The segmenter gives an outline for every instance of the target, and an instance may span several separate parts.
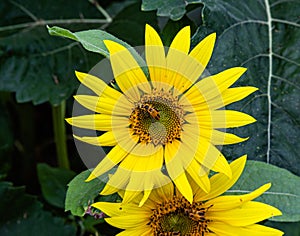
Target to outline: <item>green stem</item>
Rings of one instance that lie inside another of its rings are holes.
[[[56,149],[58,161],[58,166],[62,168],[69,169],[71,169],[70,168],[67,151],[66,136],[65,120],[64,119],[65,117],[66,103],[64,100],[60,105],[56,106],[52,106],[52,115],[54,132],[54,136],[56,145]]]

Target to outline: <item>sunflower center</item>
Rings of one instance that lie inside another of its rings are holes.
[[[190,204],[185,198],[181,197],[173,197],[173,199],[158,205],[151,215],[149,224],[153,229],[155,236],[159,235],[162,236],[176,235],[187,236],[201,236],[209,232],[206,224],[210,221],[204,217],[208,209],[203,207],[201,202]]]
[[[178,98],[173,96],[170,92],[166,92],[162,90],[158,91],[154,89],[151,94],[145,94],[141,97],[140,101],[136,103],[134,108],[130,116],[130,128],[133,135],[139,135],[139,142],[147,144],[151,142],[155,145],[161,144],[164,145],[169,142],[171,142],[175,139],[180,139],[182,129],[183,119],[183,111],[182,107],[178,104]]]

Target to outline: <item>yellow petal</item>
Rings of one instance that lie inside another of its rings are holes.
[[[253,236],[253,233],[258,236],[280,236],[284,234],[285,233],[281,231],[273,228],[257,224],[253,224],[253,225],[243,227],[243,235],[248,236]]]
[[[111,131],[112,129],[112,125],[111,123],[112,117],[111,115],[103,114],[94,114],[90,115],[86,115],[74,117],[69,118],[65,119],[68,123],[74,126],[81,128],[89,129],[93,130],[106,131]],[[123,129],[125,127],[124,124],[121,124],[121,127],[120,126],[117,128],[121,128],[123,125]]]
[[[99,97],[86,95],[78,95],[74,96],[75,100],[81,104],[82,105],[91,110],[96,112],[101,113],[126,116],[129,117],[131,113],[131,109],[127,109],[130,108],[134,108],[133,104],[128,101],[121,93],[119,97],[111,98],[104,96]]]
[[[113,148],[112,149],[106,156],[96,167],[86,181],[89,181],[95,178],[100,176],[111,169],[125,158],[128,153],[127,151],[122,148],[118,145]]]
[[[152,191],[152,188],[151,190],[144,190],[144,194],[142,199],[139,204],[139,208],[140,206],[141,208],[148,199]],[[148,187],[146,188],[148,189]]]
[[[218,91],[218,95],[224,91],[228,88],[240,78],[241,76],[248,69],[241,67],[234,67],[221,72],[215,75],[205,78],[197,83],[197,88],[202,88],[201,90],[205,95],[206,99],[208,100],[216,96],[216,91]]]
[[[150,25],[146,24],[145,37],[145,48],[146,60],[149,71],[151,81],[155,82],[159,82],[158,83],[154,83],[156,88],[159,90],[167,85],[167,81],[165,81],[166,60],[164,47],[159,35],[158,34]]]
[[[178,76],[176,76],[174,83],[174,87],[178,90],[173,92],[175,96],[186,91],[201,75],[209,61],[212,54],[213,49],[215,41],[215,34],[211,34],[204,39],[192,50],[187,57],[184,52],[180,54],[180,50],[176,54],[176,59],[179,59],[180,65],[176,68],[172,68],[168,66],[168,69],[172,69],[172,70],[177,72]],[[176,50],[174,53],[175,54]]]
[[[139,88],[145,92],[150,93],[150,86],[148,81],[145,75],[136,61],[129,51],[123,46],[113,41],[108,40],[104,40],[104,43],[110,53],[110,60],[115,79],[118,85],[124,94],[129,97],[133,101],[138,101],[140,97],[140,93],[138,89]]]
[[[215,211],[223,211],[235,208],[240,206],[246,202],[250,201],[256,198],[261,195],[271,187],[271,184],[266,184],[252,192],[247,194],[241,195],[227,196],[221,196],[210,200],[204,203],[204,207],[208,207],[211,206],[210,210]]]
[[[211,127],[211,125],[215,128],[231,128],[238,127],[250,124],[256,121],[253,117],[247,114],[241,112],[230,110],[218,110],[214,111],[211,111],[206,113],[202,112],[202,113],[198,118],[200,122],[200,126],[207,127]]]
[[[132,228],[145,227],[149,221],[149,214],[145,215],[146,214],[140,214],[136,215],[130,214],[132,215],[121,216],[117,216],[110,218],[105,218],[106,222],[115,227],[123,229],[128,229]]]
[[[130,154],[125,158],[119,166],[119,168],[126,170],[130,173],[130,177],[129,182],[126,186],[126,190],[125,194],[123,198],[123,202],[124,204],[131,201],[142,191],[146,191],[143,198],[141,199],[140,206],[146,201],[150,193],[154,186],[161,184],[157,180],[156,176],[160,176],[161,175],[160,171],[163,163],[163,151],[162,146],[157,152],[151,155],[147,156],[137,156]]]
[[[114,98],[114,97],[118,97],[120,96],[120,92],[110,87],[103,81],[95,76],[88,74],[76,71],[75,73],[79,81],[84,85],[90,89],[94,92],[99,96],[103,95]]]
[[[132,172],[130,178],[130,180],[126,187],[125,194],[123,195],[123,199],[122,204],[126,204],[129,202],[135,202],[141,208],[148,199],[151,193],[153,188],[159,186],[160,182],[158,176],[161,177],[162,173],[157,172],[148,172],[144,173]],[[138,191],[130,191],[130,189],[136,190]],[[143,195],[141,196],[142,191]]]
[[[211,168],[212,171],[213,169],[213,171],[225,174],[228,178],[231,178],[232,176],[232,172],[230,167],[226,159],[221,152],[220,153],[215,163]]]
[[[230,167],[232,172],[232,178],[228,178],[225,174],[219,173],[214,175],[210,178],[211,186],[211,191],[207,194],[202,191],[197,191],[195,197],[195,201],[202,201],[214,198],[222,194],[230,188],[237,181],[243,170],[246,162],[246,154],[230,163]]]
[[[188,180],[185,173],[180,174],[177,178],[173,179],[174,184],[175,182],[176,187],[185,198],[192,204],[193,200],[193,192]]]
[[[77,95],[73,98],[79,103],[90,110],[93,111],[100,113],[100,109],[99,111],[100,106],[99,102],[99,98],[98,96],[82,95]]]
[[[218,130],[210,130],[204,131],[206,130],[202,129],[200,135],[208,140],[210,140],[211,143],[215,145],[226,145],[233,144],[246,141],[249,138],[242,138],[230,133],[223,132]]]
[[[121,231],[123,232],[117,234],[116,236],[146,236],[153,235],[153,229],[149,226],[148,225],[138,228],[130,229],[126,229],[125,231]]]
[[[205,192],[208,193],[210,190],[210,182],[208,177],[207,174],[201,176],[201,174],[199,173],[203,172],[202,167],[194,160],[192,160],[192,162],[188,168],[187,167],[187,171],[188,173],[198,186],[199,187]]]
[[[132,176],[131,174],[131,178],[129,183],[126,187],[125,193],[122,201],[122,204],[126,205],[127,204],[137,197],[139,194],[140,196],[141,190],[137,191],[132,191],[127,189],[132,189],[133,187],[128,185],[134,185],[135,189],[136,188],[142,189],[142,186],[138,186],[137,179],[133,177]]]
[[[212,54],[216,38],[216,34],[214,33],[212,33],[201,41],[201,42],[197,44],[195,48],[191,51],[189,55],[192,57],[194,57],[199,63],[205,67],[208,63]]]
[[[193,201],[193,193],[190,185],[185,174],[185,172],[183,160],[184,156],[190,156],[189,149],[184,143],[180,143],[179,141],[175,140],[171,143],[168,143],[165,147],[165,151],[164,155],[165,159],[166,167],[167,170],[169,175],[175,184],[177,188],[186,199],[191,202]]]
[[[134,204],[132,204],[130,203],[125,205],[121,203],[100,202],[95,202],[97,203],[93,203],[91,206],[96,208],[98,209],[107,215],[111,217],[118,216],[124,216],[134,214],[134,215],[143,214],[149,214],[149,210],[145,209],[146,208],[141,208]]]
[[[277,216],[282,214],[278,209],[269,205],[259,202],[255,202],[251,201],[245,203],[240,207],[229,210],[223,211],[216,211],[218,212],[211,211],[207,211],[205,216],[213,221],[221,221],[230,225],[235,226],[245,226],[257,223],[258,222],[262,221],[271,217]]]
[[[128,127],[128,123],[127,118],[117,117],[118,116],[113,116],[112,125],[112,131],[117,142],[119,146],[129,153],[133,153],[133,147],[136,148],[139,144],[138,145],[139,136],[135,135],[133,135],[130,133],[130,129],[126,128],[125,129],[121,129],[119,126],[122,122],[126,123],[126,127]]]
[[[158,203],[156,204],[160,204],[166,201],[167,201],[173,197],[174,193],[174,186],[172,182],[171,183],[169,179],[166,182],[168,181],[168,184],[164,185],[160,185],[163,186],[158,188],[153,189],[153,190],[150,196],[149,197],[152,201]]]
[[[222,97],[220,98],[217,97],[210,100],[206,101],[210,109],[216,109],[214,110],[221,108],[230,104],[238,101],[241,100],[249,95],[254,92],[258,90],[257,88],[253,87],[239,87],[235,88],[231,88],[227,89],[220,95]]]
[[[186,26],[179,31],[174,38],[170,46],[171,51],[176,50],[180,51],[186,54],[188,54],[190,47],[190,26]],[[167,58],[172,57],[172,53],[171,55],[169,51],[168,53]]]
[[[168,48],[168,52],[166,60],[167,68],[168,68],[166,77],[171,84],[175,84],[175,89],[178,89],[180,86],[180,84],[178,88],[179,81],[183,82],[185,81],[189,82],[189,80],[184,76],[188,76],[180,73],[180,69],[178,69],[182,66],[183,60],[184,62],[187,58],[190,47],[190,28],[188,25],[178,32],[171,44],[169,50]],[[176,91],[174,95],[176,96]]]
[[[248,236],[254,236],[252,235],[259,236],[279,236],[283,235],[283,232],[279,231],[279,230],[268,227],[261,225],[255,224],[247,226],[241,227],[235,227],[222,222],[210,222],[208,226],[209,230],[213,231],[219,235],[226,236],[241,236],[239,235]]]
[[[149,155],[146,155],[149,153],[147,147],[145,147],[144,150],[144,154],[143,156],[131,154],[135,152],[134,149],[129,153],[125,160],[121,163],[120,167],[132,171],[130,170],[144,174],[144,172],[148,172],[160,170],[163,164],[163,148],[161,147],[155,150],[157,151]]]
[[[102,195],[109,195],[117,192],[124,189],[125,190],[127,185],[129,181],[131,172],[122,168],[117,168],[116,172],[113,174],[112,174],[107,183],[103,189],[100,193]]]
[[[220,151],[206,139],[203,139],[201,136],[199,139],[199,146],[197,151],[195,154],[195,159],[200,163],[209,169],[211,169],[216,172],[224,173],[226,175],[230,178],[232,177],[231,169],[226,159]]]
[[[72,136],[75,138],[83,142],[85,142],[93,145],[100,146],[114,146],[118,143],[117,142],[112,132],[108,131],[100,136],[94,137],[81,137],[74,135]]]

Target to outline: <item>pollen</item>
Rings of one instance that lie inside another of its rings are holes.
[[[184,122],[184,114],[183,109],[178,102],[178,98],[173,96],[170,91],[166,92],[167,91],[153,89],[152,94],[144,94],[141,98],[135,105],[129,118],[130,124],[131,134],[139,136],[139,142],[146,144],[151,142],[155,145],[164,145],[167,143],[172,143],[176,139],[180,140],[182,130],[182,126]]]
[[[209,220],[204,217],[209,208],[204,208],[202,202],[195,202],[191,205],[184,197],[176,197],[175,195],[172,199],[156,206],[151,215],[149,224],[152,228],[155,236],[161,235],[162,236],[176,235],[193,236],[202,236],[209,232],[208,227]]]

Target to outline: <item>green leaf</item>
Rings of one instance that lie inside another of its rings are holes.
[[[300,82],[299,78],[300,70],[300,17],[300,1],[237,1],[231,0],[225,1],[205,0],[204,15],[205,26],[199,28],[197,33],[193,38],[193,45],[210,32],[217,31],[217,42],[212,59],[209,65],[208,70],[212,75],[230,67],[241,66],[248,68],[247,73],[238,82],[235,86],[242,85],[254,86],[260,89],[254,95],[230,106],[228,108],[245,112],[255,117],[257,122],[248,126],[236,129],[232,132],[244,137],[251,137],[246,142],[224,148],[228,156],[237,157],[247,153],[250,159],[258,160],[273,164],[287,169],[300,176],[300,157],[299,153],[300,147],[299,137],[300,129]]]
[[[55,27],[48,27],[49,34],[55,36],[59,36],[64,37],[75,40],[81,43],[84,48],[89,51],[99,53],[104,56],[109,58],[109,53],[103,41],[104,40],[111,40],[116,42],[122,45],[128,49],[132,54],[135,58],[141,67],[145,68],[145,63],[141,56],[128,44],[112,35],[104,31],[100,30],[90,30],[77,32],[73,33],[68,30],[59,27],[53,26]]]
[[[178,20],[182,18],[186,12],[186,6],[190,4],[200,3],[203,1],[199,0],[185,0],[187,1],[181,0],[143,0],[142,3],[142,10],[144,11],[148,11],[157,10],[157,14],[158,16],[169,17],[174,21]]]
[[[295,175],[290,172],[286,170],[263,162],[255,161],[247,161],[246,166],[241,176],[237,182],[227,193],[234,194],[244,194],[254,190],[262,185],[267,183],[271,183],[272,187],[260,197],[255,200],[260,201],[276,207],[282,211],[283,215],[274,217],[268,220],[274,221],[285,222],[293,222],[300,221],[300,177]]]
[[[66,195],[67,185],[71,179],[75,176],[74,172],[66,169],[54,168],[44,163],[41,163],[37,165],[37,171],[39,182],[40,183],[43,196],[48,203],[52,205],[60,208],[64,208],[65,197]]]
[[[70,210],[73,215],[79,216],[83,216],[88,206],[92,204],[99,195],[105,185],[105,180],[102,181],[98,178],[95,179],[89,182],[85,182],[91,172],[90,170],[86,170],[75,177],[68,185],[68,189],[66,197],[65,206],[66,211]],[[111,195],[109,196],[101,196],[99,200],[108,201],[116,201],[116,195]]]
[[[79,84],[75,77],[74,70],[80,70],[89,71],[92,66],[99,60],[99,55],[97,55],[84,51],[79,43],[70,42],[66,40],[50,37],[46,28],[46,24],[54,23],[59,24],[64,21],[75,30],[79,30],[88,29],[94,27],[99,27],[99,23],[84,23],[85,19],[80,19],[80,15],[87,15],[90,17],[95,17],[95,21],[104,20],[102,14],[91,4],[87,1],[82,1],[75,4],[71,2],[59,0],[54,4],[46,1],[40,1],[38,2],[31,0],[25,1],[17,0],[13,1],[0,1],[0,8],[1,17],[0,22],[0,91],[16,92],[17,102],[26,102],[31,101],[35,104],[40,104],[48,101],[53,105],[58,105],[64,100],[70,97]],[[83,21],[78,24],[73,21]],[[65,11],[65,9],[72,9],[72,11]]]
[[[13,187],[11,183],[7,182],[0,182],[0,199],[1,197],[0,207],[2,214],[0,221],[0,235],[4,236],[19,235],[36,235],[38,232],[38,235],[49,236],[53,235],[62,236],[72,236],[76,234],[76,229],[74,226],[65,224],[63,218],[53,217],[50,212],[44,211],[42,208],[42,204],[33,196],[24,193],[24,187]]]

